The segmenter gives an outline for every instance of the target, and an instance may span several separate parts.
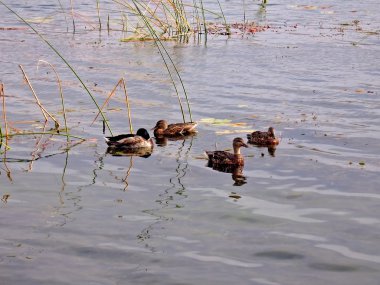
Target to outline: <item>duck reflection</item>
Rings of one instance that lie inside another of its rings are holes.
[[[111,154],[113,156],[126,156],[131,157],[136,156],[146,158],[150,157],[153,151],[152,149],[142,148],[130,149],[132,148],[124,148],[120,147],[118,148],[112,147],[108,147],[106,152],[107,154]]]
[[[184,141],[187,139],[191,138],[192,139],[195,135],[196,137],[196,133],[189,133],[185,135],[167,136],[160,135],[154,137],[157,145],[162,147],[167,145],[168,143],[168,141]]]
[[[268,153],[273,157],[275,157],[276,147],[271,146],[273,147],[268,147]]]
[[[230,165],[223,165],[213,164],[212,161],[209,161],[207,166],[217,171],[226,173],[230,173],[232,174],[232,178],[234,182],[233,186],[241,186],[247,183],[246,178],[243,174],[243,170],[244,166]]]

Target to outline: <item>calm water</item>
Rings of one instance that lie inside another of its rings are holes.
[[[380,284],[380,195],[379,191],[380,99],[380,29],[378,1],[348,1],[271,2],[263,12],[255,3],[245,3],[246,19],[271,26],[257,35],[209,36],[207,42],[183,44],[167,42],[166,46],[182,76],[192,103],[193,117],[199,124],[197,136],[155,147],[153,154],[148,158],[107,155],[100,120],[91,126],[96,110],[91,100],[69,70],[43,42],[0,4],[0,80],[5,86],[7,114],[12,130],[43,130],[42,117],[18,66],[23,66],[44,106],[62,122],[58,89],[53,72],[45,64],[36,69],[39,58],[48,61],[55,66],[62,80],[71,132],[88,140],[65,151],[65,138],[42,136],[15,136],[7,142],[11,148],[4,154],[0,168],[0,193],[3,199],[0,205],[0,284],[241,284],[288,285],[301,284]],[[131,102],[134,128],[152,128],[157,120],[165,118],[171,122],[181,121],[175,94],[156,47],[150,42],[121,43],[122,32],[100,33],[90,27],[97,25],[95,4],[76,1],[76,33],[73,35],[71,17],[67,15],[67,24],[58,3],[37,5],[34,0],[11,5],[30,21],[41,22],[41,17],[47,17],[48,22],[35,24],[75,68],[99,102],[103,101],[121,77],[125,77]],[[232,139],[254,130],[265,129],[273,125],[283,140],[272,157],[267,149],[252,147],[243,150],[246,162],[243,172],[246,180],[234,180],[232,174],[219,172],[207,167],[207,161],[201,158],[204,150],[231,148]],[[114,133],[126,133],[129,129],[122,94],[119,90],[118,98],[111,103],[107,112]],[[220,1],[229,22],[242,21],[244,13],[242,1]],[[116,6],[111,3],[101,3],[103,21],[111,14],[111,27],[118,28]],[[219,10],[215,3],[206,3],[210,9]],[[61,3],[69,10],[69,3]]]

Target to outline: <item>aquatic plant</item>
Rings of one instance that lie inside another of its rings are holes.
[[[133,134],[133,128],[131,118],[131,114],[129,100],[127,91],[126,86],[125,79],[123,78],[121,78],[117,83],[110,93],[101,107],[99,112],[95,117],[91,124],[91,125],[95,122],[99,115],[101,110],[108,104],[111,98],[112,97],[116,94],[115,92],[117,88],[118,87],[122,87],[124,92],[126,103],[128,115],[129,124],[130,128],[130,133]]]
[[[12,13],[20,20],[33,30],[33,32],[39,36],[49,47],[51,50],[55,52],[58,57],[62,60],[75,76],[86,91],[99,111],[111,135],[112,135],[112,131],[107,119],[106,118],[103,112],[101,111],[99,106],[97,102],[92,94],[86,85],[73,67],[49,41],[37,30],[27,21],[15,11],[7,5],[1,0],[0,0],[0,4],[1,4],[5,7]],[[74,22],[74,17],[73,20]]]
[[[69,132],[68,131],[67,119],[65,105],[62,86],[61,81],[58,74],[56,70],[52,64],[48,62],[40,59],[38,63],[44,63],[48,65],[49,65],[55,74],[57,82],[59,89],[59,94],[60,94],[62,110],[65,127],[65,131],[67,135]],[[67,136],[67,140],[69,140],[69,137]]]
[[[182,87],[187,104],[190,120],[190,122],[193,122],[192,118],[191,109],[187,93],[181,76],[176,66],[156,32],[140,8],[140,6],[136,0],[132,0],[135,6],[136,10],[148,29],[155,43],[164,62],[165,66],[167,70],[176,93],[184,122],[186,122],[181,98],[178,91],[174,78],[168,62],[166,61],[166,57],[167,57],[173,69],[179,80]]]

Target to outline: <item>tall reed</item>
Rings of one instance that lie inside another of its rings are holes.
[[[76,71],[54,46],[40,33],[28,22],[15,11],[7,5],[1,0],[0,0],[0,4],[4,6],[19,19],[33,30],[33,32],[37,34],[50,48],[51,50],[55,52],[62,61],[67,65],[74,75],[79,81],[96,106],[100,113],[111,135],[113,135],[112,132],[111,128],[103,112],[101,111],[99,106],[97,102],[92,94],[86,85]]]
[[[190,122],[193,122],[192,117],[190,104],[186,90],[181,76],[175,64],[162,42],[153,28],[149,21],[141,10],[139,5],[136,0],[132,0],[134,5],[140,16],[143,21],[148,29],[156,45],[163,60],[170,77],[177,96],[182,115],[184,123],[186,121],[181,98],[178,91],[172,72],[165,58],[165,54],[168,59],[169,59],[170,63],[176,74],[179,80],[182,87],[187,104],[190,120]]]
[[[39,60],[39,63],[44,63],[50,66],[53,71],[55,74],[59,89],[59,92],[61,100],[61,104],[63,116],[65,127],[65,133],[68,134],[68,129],[66,112],[64,99],[63,90],[60,78],[55,68],[52,64],[48,62],[43,60]],[[67,137],[67,140],[69,140],[69,137]]]

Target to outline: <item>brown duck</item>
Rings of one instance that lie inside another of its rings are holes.
[[[195,129],[197,125],[197,123],[196,122],[178,123],[172,124],[168,124],[166,120],[160,120],[155,124],[157,125],[153,128],[155,137],[170,136],[181,136],[191,134],[197,132]]]
[[[279,139],[275,137],[274,129],[273,127],[269,127],[267,132],[260,131],[256,131],[250,134],[247,134],[248,142],[259,146],[275,146],[279,144]]]
[[[232,153],[225,151],[206,151],[207,157],[208,155],[209,163],[210,163],[215,166],[222,165],[230,165],[243,166],[244,164],[244,159],[240,152],[240,148],[243,147],[249,147],[244,142],[242,138],[235,138],[233,141],[233,147],[234,153]]]

